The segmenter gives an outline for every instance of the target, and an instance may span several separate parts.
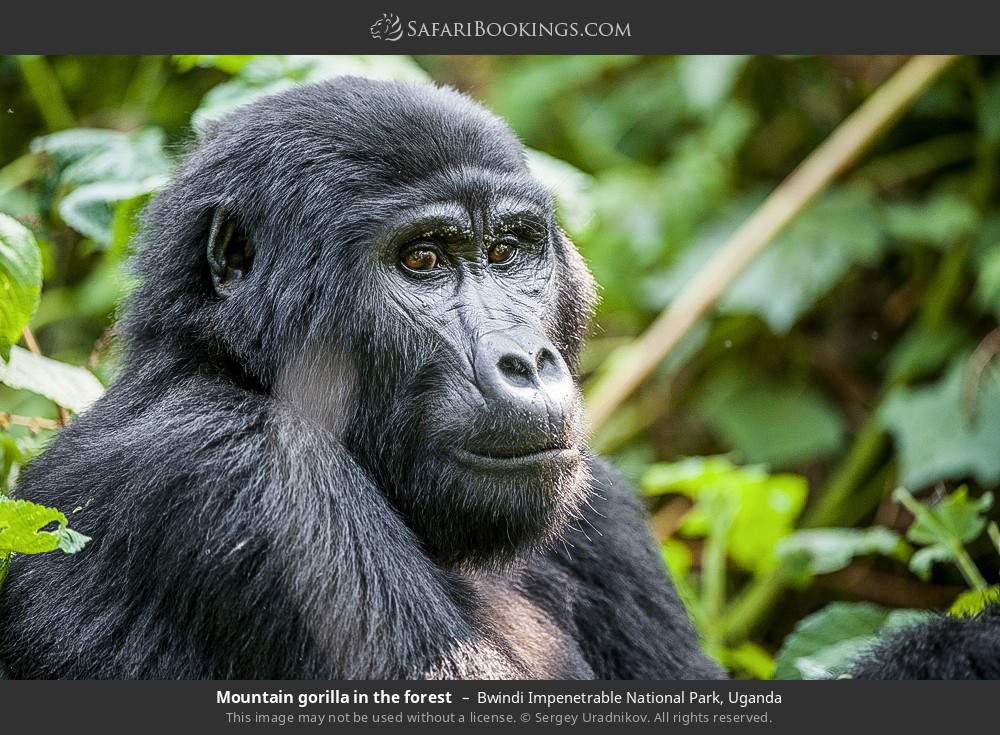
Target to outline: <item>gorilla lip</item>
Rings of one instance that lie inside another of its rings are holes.
[[[519,455],[507,456],[492,456],[480,454],[464,449],[456,449],[452,452],[458,461],[464,464],[483,469],[499,469],[508,470],[512,468],[529,468],[544,464],[567,463],[578,461],[580,457],[580,452],[577,448],[565,447],[555,447]]]

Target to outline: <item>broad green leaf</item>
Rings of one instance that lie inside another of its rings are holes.
[[[60,549],[67,553],[75,553],[82,549],[90,539],[76,532],[68,533],[67,520],[63,513],[55,509],[36,504],[26,500],[15,500],[0,498],[0,556],[12,553],[29,554],[44,553]],[[42,530],[53,523],[57,524],[57,529],[52,531]]]
[[[996,603],[1000,603],[1000,586],[995,585],[982,590],[969,590],[959,595],[949,609],[948,614],[957,617],[972,617],[980,613],[987,607]]]
[[[724,514],[731,517],[726,547],[733,560],[747,570],[762,571],[772,567],[775,560],[774,551],[779,540],[792,532],[793,525],[805,502],[808,487],[804,478],[788,474],[769,475],[762,467],[737,467],[723,457],[688,458],[672,463],[660,463],[650,466],[640,483],[649,496],[672,492],[686,495],[695,501],[695,505],[685,518],[681,531],[685,535],[699,537],[709,535],[714,520]]]
[[[88,184],[75,189],[60,202],[59,209],[60,215],[69,226],[86,236],[105,246],[114,245],[115,204],[135,199],[154,192],[163,186],[167,180],[167,176],[157,176],[137,181],[108,181]]]
[[[878,554],[907,562],[913,551],[899,534],[883,527],[876,526],[866,529],[836,528],[810,529],[798,531],[780,541],[776,551],[780,559],[793,561],[794,567],[804,561],[804,571],[810,576],[830,573],[846,567],[855,557]]]
[[[76,128],[34,139],[31,147],[33,152],[45,153],[53,159],[60,171],[61,184],[72,186],[105,181],[135,182],[169,174],[172,166],[164,151],[164,132],[156,128],[149,128],[129,133],[99,129]]]
[[[945,366],[951,358],[970,342],[969,330],[961,324],[949,322],[935,326],[919,324],[907,332],[895,346],[889,356],[889,375],[891,380],[901,383],[907,383],[935,373]]]
[[[31,146],[34,151],[46,153],[55,161],[60,173],[60,184],[68,192],[59,204],[59,214],[70,227],[105,247],[112,245],[114,240],[115,204],[145,196],[157,190],[166,183],[172,166],[163,149],[164,135],[160,129],[145,129],[131,133],[94,129],[73,129],[36,139]]]
[[[874,265],[881,257],[885,240],[877,220],[877,213],[869,192],[861,187],[831,191],[804,213],[755,260],[727,291],[720,305],[722,312],[758,314],[777,335],[787,333],[802,314],[806,312],[842,278],[852,264]]]
[[[776,658],[775,679],[830,679],[847,672],[855,659],[877,642],[878,636],[918,622],[927,618],[927,613],[909,610],[890,611],[868,603],[854,603],[836,602],[800,621],[784,642]]]
[[[1000,388],[995,381],[984,380],[979,387],[973,415],[967,415],[963,408],[963,388],[966,360],[955,360],[945,376],[931,386],[914,388],[896,388],[889,397],[880,412],[881,420],[894,437],[900,462],[902,484],[914,489],[922,488],[939,481],[974,477],[982,486],[993,487],[1000,481]]]
[[[705,55],[679,56],[676,61],[678,77],[687,102],[691,108],[700,112],[707,112],[714,109],[727,98],[747,63],[753,57],[736,55]]]
[[[896,239],[921,243],[926,243],[939,247],[947,247],[959,239],[973,233],[979,222],[980,215],[975,206],[965,197],[955,192],[945,191],[931,195],[924,201],[895,203],[886,207],[884,217],[888,233]]]
[[[405,56],[325,56],[302,56],[260,55],[249,59],[231,80],[218,85],[207,93],[192,117],[192,125],[197,132],[203,133],[211,122],[220,118],[238,108],[263,97],[279,92],[301,83],[311,83],[346,75],[354,75],[387,80],[427,81],[427,75],[413,60]]]
[[[746,461],[778,467],[789,467],[808,460],[830,455],[839,449],[844,435],[843,422],[835,407],[812,385],[795,381],[778,381],[750,373],[736,365],[715,371],[703,384],[700,395],[695,404],[695,410],[706,419],[718,436],[739,452]]]
[[[29,230],[8,215],[0,214],[0,360],[8,360],[11,346],[18,341],[23,330],[28,324],[39,302],[42,276],[41,260],[37,243]]]
[[[1000,212],[992,211],[983,221],[978,231],[972,254],[974,262],[973,272],[976,278],[975,299],[981,307],[992,312],[996,316],[1000,316]]]
[[[17,389],[27,390],[40,394],[77,413],[84,411],[103,394],[104,390],[99,381],[88,370],[37,355],[16,346],[11,348],[9,363],[0,363],[0,382]]]

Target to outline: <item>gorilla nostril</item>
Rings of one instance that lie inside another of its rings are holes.
[[[510,383],[521,388],[533,384],[533,375],[534,371],[529,361],[519,355],[509,353],[502,356],[497,362],[497,366],[502,376]]]

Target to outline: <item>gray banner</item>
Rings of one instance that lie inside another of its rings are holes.
[[[528,731],[570,728],[616,732],[688,728],[711,732],[749,728],[799,735],[806,730],[856,732],[890,725],[895,733],[942,733],[956,726],[986,732],[995,728],[995,697],[1000,689],[995,682],[637,682],[630,683],[572,682],[34,682],[0,681],[0,732],[23,733],[38,729],[109,733],[142,731],[152,733],[268,731],[313,732],[326,727],[364,732],[400,731],[428,726],[438,730],[490,729]]]

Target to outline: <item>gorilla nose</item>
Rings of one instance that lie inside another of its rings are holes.
[[[480,389],[486,398],[500,402],[515,410],[562,421],[573,396],[573,382],[568,367],[553,345],[534,334],[497,333],[484,338],[480,343],[476,357],[476,371]]]

